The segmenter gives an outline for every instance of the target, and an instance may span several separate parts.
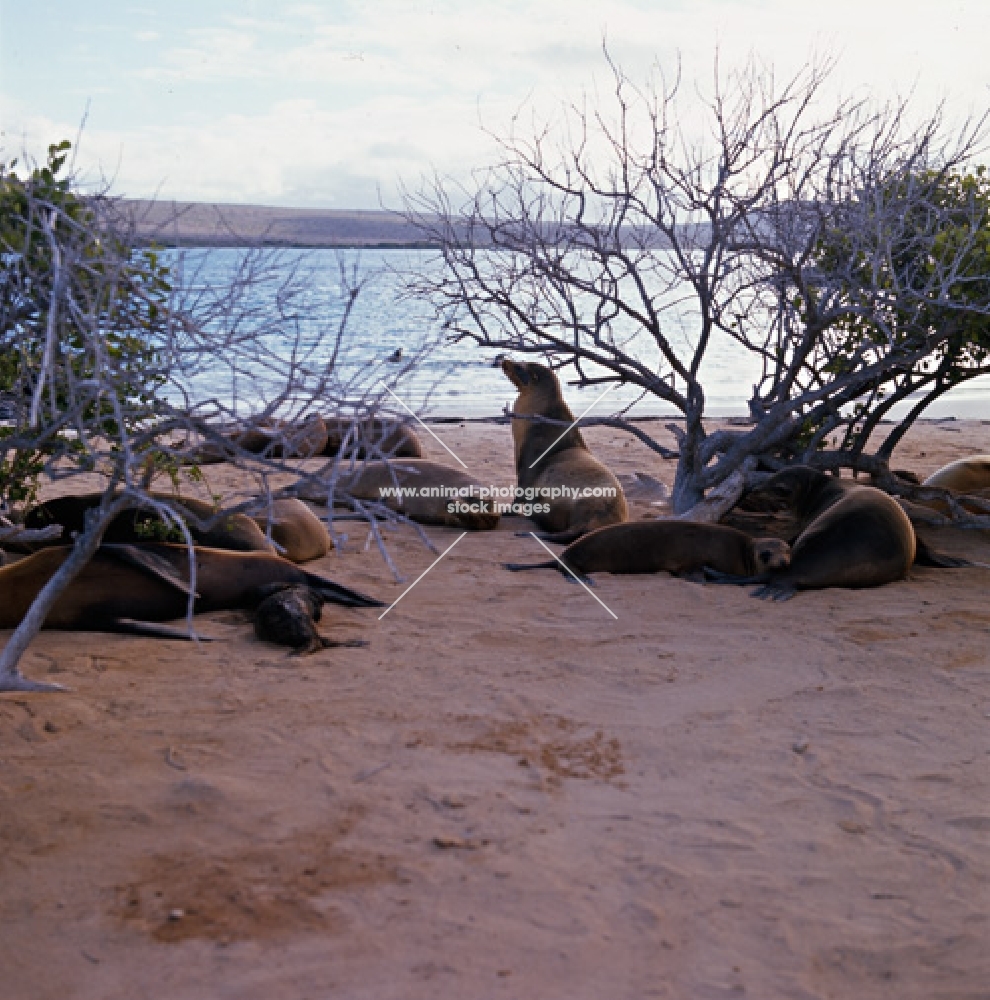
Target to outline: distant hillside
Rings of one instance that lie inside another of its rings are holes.
[[[123,200],[120,205],[130,213],[139,239],[167,246],[205,247],[216,246],[257,245],[311,248],[411,248],[436,246],[423,233],[397,213],[382,211],[301,209],[241,205],[132,200]],[[643,226],[631,226],[623,229],[631,245],[662,249],[670,246],[662,235]],[[544,228],[543,239],[550,242],[569,237],[567,224],[549,223]],[[706,226],[683,226],[684,238],[689,242],[706,234]],[[481,238],[483,242],[474,245],[489,245],[486,236],[475,229],[469,238],[466,231],[459,233],[462,239]]]
[[[429,245],[417,230],[396,213],[380,211],[349,211],[279,208],[258,206],[124,200],[121,207],[130,212],[139,238],[170,246],[227,246],[245,243],[256,245],[306,247],[412,247]]]

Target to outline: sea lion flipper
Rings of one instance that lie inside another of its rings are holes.
[[[758,576],[742,576],[721,571],[706,565],[702,569],[705,580],[716,584],[735,585],[747,585],[763,582],[764,577]]]
[[[535,533],[538,540],[548,542],[567,545],[581,537],[589,531],[586,525],[557,532],[551,532]]]
[[[305,572],[305,583],[318,595],[325,601],[351,607],[384,607],[386,603],[313,573]]]
[[[750,596],[756,597],[762,600],[772,600],[776,602],[789,600],[795,596],[797,592],[795,587],[779,583],[765,583],[752,592]]]
[[[207,636],[159,623],[142,621],[126,618],[118,618],[111,621],[107,630],[115,633],[137,635],[156,638],[175,639],[186,641],[214,641],[213,637]]]
[[[187,596],[200,597],[193,592],[188,582],[179,577],[170,563],[148,549],[126,544],[101,545],[99,552],[112,556],[122,562],[135,567],[165,582]]]
[[[512,572],[516,572],[535,569],[559,569],[558,563],[554,560],[546,560],[548,561],[537,563],[516,563],[506,562],[502,564],[505,569]]]
[[[922,539],[916,532],[916,544],[915,565],[943,568],[951,568],[972,567],[976,564],[964,558],[958,558],[937,552],[926,543]]]

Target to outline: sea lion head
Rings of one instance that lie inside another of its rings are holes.
[[[546,366],[533,362],[517,362],[505,357],[502,362],[502,370],[512,383],[521,391],[545,386],[552,387],[555,393],[559,391],[559,383],[553,371]]]
[[[752,543],[755,566],[758,572],[786,569],[790,564],[790,545],[781,539],[769,537],[755,538]]]

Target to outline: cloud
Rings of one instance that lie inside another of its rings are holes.
[[[162,184],[170,197],[260,202],[338,205],[357,197],[354,207],[377,207],[379,190],[392,201],[399,177],[411,183],[432,168],[459,175],[491,159],[491,144],[478,123],[504,134],[515,115],[558,118],[560,102],[579,101],[584,92],[608,94],[613,86],[601,50],[604,36],[610,52],[635,82],[657,64],[672,77],[681,66],[685,96],[710,84],[716,50],[724,66],[737,65],[753,52],[768,59],[782,79],[803,66],[815,49],[841,56],[832,89],[883,96],[915,87],[922,106],[947,95],[954,109],[985,108],[988,100],[982,46],[990,30],[990,8],[974,0],[948,0],[932,18],[930,5],[906,0],[832,0],[827,20],[815,9],[783,0],[488,0],[485,5],[444,0],[365,0],[359,3],[285,3],[268,17],[262,5],[219,2],[209,4],[181,3],[176,17],[127,14],[125,34],[136,54],[99,50],[101,35],[86,34],[87,61],[53,90],[56,102],[40,111],[32,88],[10,94],[18,79],[5,76],[4,116],[12,135],[30,137],[38,149],[76,130],[66,103],[94,98],[81,156],[90,169],[102,163],[128,195],[148,194]]]

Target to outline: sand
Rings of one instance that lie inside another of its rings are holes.
[[[376,611],[327,608],[323,632],[371,644],[298,658],[254,640],[245,614],[202,615],[201,627],[221,640],[200,646],[98,634],[42,633],[24,658],[24,673],[70,686],[66,695],[0,695],[0,994],[5,998],[376,998],[899,998],[973,1000],[990,996],[990,568],[916,569],[906,581],[870,591],[809,591],[782,605],[754,600],[745,589],[692,584],[672,577],[598,577],[595,598],[555,573],[508,574],[500,563],[545,558],[534,540],[513,534],[528,523],[510,518],[499,532],[466,535],[381,621]],[[346,545],[313,567],[392,602],[436,559],[409,528],[389,530],[387,541],[406,582],[395,583],[361,526],[351,523]],[[990,449],[986,423],[923,423],[900,448],[896,465],[926,474],[956,457]],[[508,427],[470,424],[434,428],[478,477],[513,482]],[[646,471],[670,483],[673,470],[631,439],[594,428],[587,438],[618,474]],[[990,563],[990,537],[969,533],[940,542]],[[229,471],[207,469],[212,488],[237,487]],[[443,552],[460,533],[432,527],[429,535]],[[647,498],[633,499],[633,517],[651,512]]]

